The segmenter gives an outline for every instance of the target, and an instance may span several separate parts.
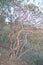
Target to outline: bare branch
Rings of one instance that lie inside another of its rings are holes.
[[[20,56],[22,52],[24,47],[27,43],[27,33],[25,36],[25,42],[20,50]]]
[[[22,53],[21,52],[21,56],[20,54],[18,58],[20,58],[21,57],[29,51],[31,50],[28,49]]]

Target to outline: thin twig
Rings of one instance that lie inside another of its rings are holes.
[[[24,47],[27,43],[27,33],[25,36],[25,42],[22,47],[20,51],[20,55],[22,52]]]
[[[20,58],[21,57],[29,51],[29,49],[28,49],[22,53],[21,52],[21,56],[20,54],[18,58]]]

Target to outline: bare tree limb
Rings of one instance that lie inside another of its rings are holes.
[[[28,49],[22,53],[21,52],[21,56],[20,54],[18,58],[20,58],[21,57],[29,51],[31,50]]]
[[[25,36],[25,41],[21,49],[20,50],[20,56],[22,52],[24,47],[27,43],[27,33]]]

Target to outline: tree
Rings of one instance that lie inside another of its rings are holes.
[[[33,32],[32,30],[29,30],[28,28],[24,28],[25,25],[28,23],[28,25],[35,26],[37,27],[38,26],[38,23],[39,21],[37,22],[37,20],[36,19],[38,19],[40,17],[40,14],[41,14],[39,10],[38,7],[35,6],[35,5],[32,4],[29,4],[29,5],[24,5],[24,7],[22,9],[21,2],[24,1],[22,0],[21,1],[20,0],[18,1],[18,0],[13,0],[10,2],[8,3],[7,0],[6,1],[4,1],[4,4],[3,7],[1,9],[2,12],[1,12],[1,16],[3,16],[5,22],[8,23],[8,25],[10,25],[10,27],[9,30],[7,29],[8,32],[7,34],[8,34],[8,37],[10,42],[10,54],[9,55],[10,57],[13,56],[14,53],[14,57],[16,57],[17,59],[21,59],[21,57],[29,51],[29,48],[28,49],[25,49],[25,47],[27,43],[27,36],[32,33],[35,33],[35,32]],[[20,40],[20,37],[23,32],[23,34]],[[1,22],[1,25],[3,25],[3,23]],[[22,39],[23,36],[25,37]],[[6,2],[9,4],[6,4]],[[15,45],[13,46],[13,44]],[[21,41],[23,41],[21,42]],[[17,22],[17,23],[16,23]],[[39,24],[40,25],[40,24]],[[32,48],[31,49],[32,49]],[[25,50],[24,49],[25,49]]]

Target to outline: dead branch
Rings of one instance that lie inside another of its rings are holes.
[[[22,53],[21,52],[21,56],[20,54],[18,58],[20,58],[21,57],[29,51],[29,49],[28,49]]]
[[[20,56],[22,52],[24,47],[27,43],[27,33],[25,36],[25,42],[21,48],[20,51]]]

